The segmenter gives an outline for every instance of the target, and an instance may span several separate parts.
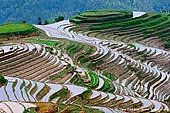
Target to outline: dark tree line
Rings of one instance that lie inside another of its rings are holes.
[[[55,21],[50,22],[49,20],[45,20],[42,24],[42,21],[40,17],[39,16],[37,24],[40,25],[44,24],[45,25],[50,24],[64,20],[64,16],[58,16],[58,17],[53,20]]]

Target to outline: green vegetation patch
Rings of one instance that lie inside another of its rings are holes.
[[[23,35],[27,35],[33,32],[36,32],[37,31],[37,27],[36,29],[33,25],[24,23],[10,23],[6,24],[1,24],[0,27],[0,37],[3,38],[9,37],[12,36]]]
[[[8,82],[8,80],[4,78],[5,77],[0,74],[0,87],[4,85]]]
[[[73,71],[74,69],[74,67],[70,66],[68,66],[65,70],[59,73],[55,76],[51,77],[50,80],[55,80],[55,79],[60,77],[68,73]]]
[[[134,18],[130,19],[127,21],[120,22],[116,23],[114,22],[104,23],[97,25],[92,25],[90,28],[90,30],[97,30],[106,29],[114,27],[122,27],[129,26],[133,25],[142,24],[143,20],[143,18],[137,18],[133,19]]]
[[[115,79],[115,75],[111,73],[109,73],[105,71],[102,73],[102,74],[111,80],[114,80]]]
[[[54,46],[57,45],[57,41],[51,41],[45,40],[31,39],[32,40],[29,39],[28,41],[33,43],[44,44],[48,45],[52,47],[56,47]]]
[[[122,13],[126,13],[130,11],[122,10],[95,10],[93,11],[89,11],[81,13],[80,15],[86,17],[102,17],[106,16],[117,15]]]
[[[59,101],[62,100],[68,96],[70,92],[69,91],[67,88],[63,88],[61,91],[57,92],[56,92],[49,97],[49,101],[50,101],[58,97],[60,97]]]
[[[44,85],[43,90],[42,88],[40,92],[38,92],[38,94],[36,96],[37,100],[41,100],[50,90],[51,89],[50,86],[49,86],[45,84],[45,87]]]
[[[132,12],[124,10],[94,10],[92,11],[87,11],[79,14],[70,19],[70,21],[78,24],[81,23],[93,23],[102,22],[115,21],[120,20],[120,19],[132,17],[133,13],[132,15]]]
[[[80,93],[80,97],[83,99],[81,100],[86,100],[92,93],[92,91],[90,87],[88,87],[88,89],[81,94]]]
[[[99,83],[99,79],[97,74],[91,71],[89,71],[88,74],[90,75],[91,79],[91,84],[90,82],[89,87],[93,88],[97,87]]]
[[[130,43],[130,44],[127,45],[134,48],[136,48],[136,46],[135,45]]]
[[[32,107],[29,108],[24,110],[23,113],[37,113],[36,110],[36,108]]]
[[[143,71],[140,71],[136,73],[136,77],[141,78],[142,72]]]

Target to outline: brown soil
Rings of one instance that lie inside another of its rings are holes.
[[[34,32],[28,35],[21,35],[15,36],[4,38],[0,38],[0,42],[13,40],[17,40],[30,37],[38,36],[37,32]]]

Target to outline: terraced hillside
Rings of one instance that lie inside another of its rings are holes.
[[[5,113],[20,113],[18,112],[30,113],[34,112],[41,113],[102,113],[136,112],[169,112],[170,106],[170,93],[169,89],[170,85],[170,63],[169,61],[170,55],[168,46],[169,42],[168,28],[169,22],[169,15],[165,14],[111,10],[98,10],[96,11],[90,11],[82,13],[74,17],[69,20],[65,20],[57,23],[46,25],[33,25],[41,30],[40,35],[36,38],[29,38],[22,40],[3,42],[0,45],[0,101],[0,112]],[[14,108],[18,106],[18,110]]]
[[[84,34],[90,37],[94,37],[102,39],[106,39],[124,42],[129,43],[134,43],[136,42],[144,45],[163,49],[168,48],[170,47],[169,34],[169,27],[170,29],[169,23],[170,15],[161,13],[143,13],[143,15],[139,17],[134,18],[135,16],[135,11],[134,13],[127,11],[119,11],[103,10],[104,14],[102,14],[100,10],[98,11],[90,11],[82,13],[74,17],[70,20],[71,22],[76,23],[76,26],[71,29],[72,30],[82,34]],[[156,45],[154,44],[157,43]]]

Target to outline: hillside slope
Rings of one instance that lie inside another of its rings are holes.
[[[76,32],[81,32],[81,33],[89,36],[90,37],[96,37],[101,39],[105,39],[119,41],[127,43],[134,43],[136,42],[145,45],[162,49],[165,49],[170,48],[169,33],[169,26],[170,16],[169,14],[159,13],[146,13],[134,12],[122,10],[97,10],[95,11],[89,11],[82,13],[70,19],[71,22],[75,23],[75,27],[74,27],[70,30],[72,30]],[[137,16],[139,13],[139,17]],[[156,42],[157,44],[154,43]]]
[[[166,113],[170,111],[170,55],[169,48],[165,46],[169,41],[170,18],[168,14],[160,13],[133,12],[125,10],[95,10],[80,13],[68,20],[64,20],[53,24],[43,25],[33,25],[40,30],[39,35],[31,38],[25,38],[21,40],[16,40],[4,41],[0,43],[0,112],[13,113],[41,113],[125,113],[138,113],[143,112],[160,113]],[[16,29],[10,29],[11,32]]]

